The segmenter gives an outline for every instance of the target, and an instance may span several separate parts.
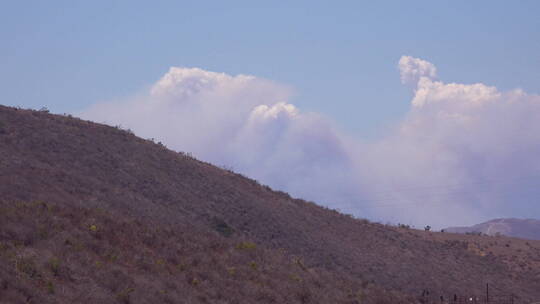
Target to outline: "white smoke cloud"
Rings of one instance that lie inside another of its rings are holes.
[[[540,163],[535,160],[540,153],[540,97],[518,90],[503,92],[483,84],[467,84],[445,83],[436,79],[436,68],[430,62],[404,55],[398,63],[402,82],[415,90],[410,111],[393,134],[371,143],[361,143],[338,131],[330,120],[319,114],[303,112],[290,103],[291,89],[258,77],[242,75],[234,76],[191,68],[172,68],[145,95],[125,101],[97,104],[83,112],[81,116],[97,121],[131,128],[140,136],[160,140],[172,149],[191,152],[197,157],[218,165],[225,165],[280,190],[363,217],[420,225],[429,224],[436,227],[474,223],[492,216],[510,215],[519,216],[528,206],[539,215],[540,208],[534,199],[539,196],[531,188],[532,177],[540,175]],[[515,200],[518,193],[522,200]]]
[[[436,76],[436,67],[432,63],[416,58],[409,56],[402,56],[399,61],[398,66],[400,71],[401,81],[404,84],[413,86],[417,85],[422,78],[430,79],[434,79]]]
[[[200,157],[222,165],[227,159],[223,155],[253,109],[262,104],[271,104],[291,98],[291,90],[286,87],[266,80],[244,75],[233,76],[201,70],[196,68],[179,68],[173,67],[153,86],[148,94],[123,101],[97,104],[83,112],[82,116],[98,121],[131,128],[138,135],[147,138],[154,138],[174,149],[191,152]]]
[[[314,113],[303,113],[287,101],[291,95],[291,89],[264,79],[243,75],[234,76],[206,71],[195,68],[179,68],[173,67],[153,86],[147,95],[121,102],[99,103],[84,111],[80,116],[97,121],[129,128],[143,138],[155,138],[175,150],[191,152],[200,159],[228,167],[262,182],[300,197],[330,203],[344,202],[344,192],[337,192],[345,187],[353,188],[351,178],[347,178],[350,163],[343,137],[336,132],[332,123],[323,117]],[[336,185],[337,180],[342,180],[343,185]]]
[[[396,189],[388,196],[395,214],[409,214],[413,223],[420,223],[422,218],[431,218],[433,222],[447,225],[457,222],[470,223],[496,216],[540,216],[540,207],[537,201],[540,192],[535,190],[534,183],[538,184],[540,173],[540,164],[535,160],[540,152],[540,96],[529,95],[520,90],[501,92],[495,88],[481,84],[460,84],[437,81],[430,77],[419,77],[410,112],[393,135],[383,139],[369,146],[370,160],[362,163],[371,166],[375,179],[365,178],[373,189]],[[402,62],[419,62],[418,58],[402,57],[400,64],[402,76],[410,71],[410,67]],[[371,200],[384,200],[379,193],[374,193]]]

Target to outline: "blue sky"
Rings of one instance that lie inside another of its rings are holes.
[[[407,111],[410,92],[400,84],[396,66],[401,55],[412,55],[437,64],[442,80],[468,83],[480,81],[502,89],[521,88],[532,93],[540,92],[540,2],[534,1],[369,1],[318,2],[314,1],[275,2],[231,1],[224,2],[141,1],[4,1],[0,8],[0,84],[0,100],[5,104],[36,108],[46,106],[55,112],[74,112],[95,102],[131,95],[156,81],[172,66],[195,67],[232,74],[251,74],[289,85],[296,90],[295,102],[300,108],[324,113],[332,118],[343,128],[355,136],[372,138]]]
[[[540,169],[540,51],[540,1],[496,1],[312,1],[276,2],[230,1],[226,2],[140,1],[16,1],[0,3],[0,104],[29,108],[47,107],[54,113],[74,113],[88,119],[131,128],[137,135],[162,141],[172,149],[193,152],[196,157],[229,168],[283,191],[359,216],[377,220],[438,227],[476,223],[496,217],[540,217],[539,193]]]

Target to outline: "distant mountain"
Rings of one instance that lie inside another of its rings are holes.
[[[492,220],[469,227],[451,227],[444,230],[448,232],[461,233],[469,233],[473,232],[491,235],[495,235],[499,234],[514,237],[528,239],[540,240],[540,220],[531,219],[503,218]]]

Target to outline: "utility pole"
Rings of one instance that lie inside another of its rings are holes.
[[[486,303],[489,303],[489,283],[486,283]]]

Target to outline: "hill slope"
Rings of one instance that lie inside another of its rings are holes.
[[[493,236],[499,234],[507,236],[536,240],[540,240],[540,220],[532,219],[501,218],[503,219],[496,219],[468,227],[451,227],[444,230],[455,233],[480,233]]]
[[[150,294],[166,291],[169,303],[244,303],[248,302],[351,303],[370,301],[409,301],[429,289],[431,295],[483,295],[486,281],[497,286],[499,294],[515,293],[518,300],[531,301],[540,298],[540,242],[399,229],[356,219],[270,189],[240,175],[213,166],[118,129],[77,119],[35,111],[0,107],[0,198],[3,202],[0,225],[1,258],[0,277],[6,282],[15,275],[20,279],[15,287],[3,282],[0,296],[41,298],[40,303],[47,301],[57,303],[77,301],[103,303],[104,299],[137,303],[152,303]],[[50,258],[63,257],[71,275],[67,279],[50,274]],[[105,277],[114,277],[107,285],[89,266],[108,262]],[[47,283],[57,280],[65,286],[50,294]],[[153,259],[153,267],[138,269],[137,262],[146,258]],[[231,268],[252,272],[230,278]],[[191,274],[168,269],[186,268],[184,260],[193,268]],[[167,281],[188,282],[179,286],[166,286]],[[89,286],[95,286],[95,293],[84,293]],[[43,212],[40,208],[55,210],[59,214]],[[166,270],[159,270],[155,264],[165,265]],[[139,295],[129,298],[131,291]]]

